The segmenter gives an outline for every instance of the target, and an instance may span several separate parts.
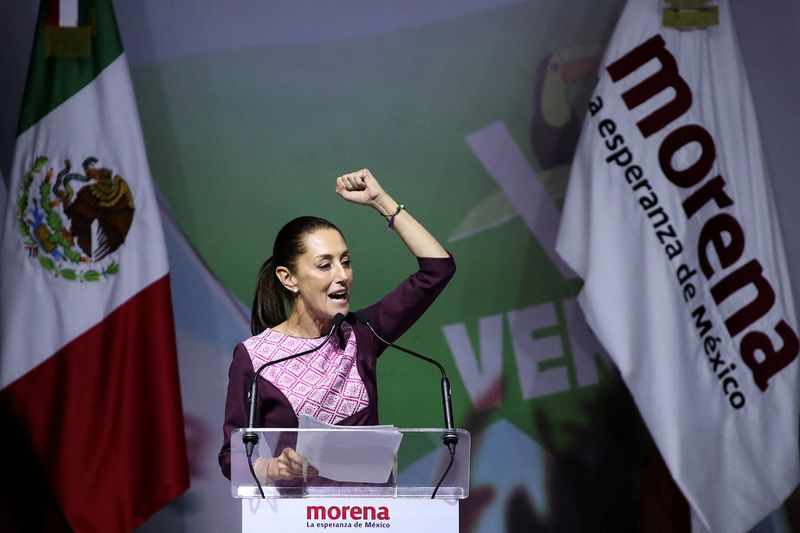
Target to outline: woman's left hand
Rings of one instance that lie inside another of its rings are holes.
[[[392,228],[416,257],[437,258],[445,258],[449,255],[442,245],[412,216],[383,189],[367,168],[359,171],[343,175],[337,178],[336,192],[344,199],[358,204],[370,206],[376,210],[389,222],[389,227]]]
[[[368,205],[378,208],[376,204],[381,197],[386,195],[381,186],[368,169],[363,169],[356,172],[342,175],[337,178],[336,187],[336,193],[346,200],[357,204]]]

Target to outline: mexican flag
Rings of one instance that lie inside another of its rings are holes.
[[[189,482],[166,251],[127,64],[110,0],[42,0],[8,189],[0,246],[0,414],[4,423],[3,454],[8,465],[0,493],[0,530],[130,531],[186,489]]]
[[[754,108],[727,1],[719,0],[719,24],[705,29],[681,30],[664,27],[657,1],[629,0],[606,52],[573,163],[557,245],[558,252],[585,281],[578,299],[588,322],[617,365],[673,477],[691,506],[695,531],[746,532],[785,501],[799,483],[798,423],[800,416],[800,341],[788,270]]]

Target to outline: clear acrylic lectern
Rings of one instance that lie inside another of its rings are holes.
[[[470,434],[464,430],[452,430],[458,439],[452,463],[449,448],[442,442],[447,430],[424,428],[399,428],[381,426],[325,429],[236,429],[231,436],[231,495],[243,499],[243,531],[306,531],[310,528],[351,527],[366,529],[391,527],[395,531],[458,531],[458,501],[469,496]],[[247,431],[256,432],[259,437],[252,459],[276,457],[287,447],[297,450],[311,466],[319,470],[319,475],[302,477],[289,481],[259,480],[264,494],[264,500],[249,468],[242,437]]]

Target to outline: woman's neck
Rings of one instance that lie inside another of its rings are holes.
[[[274,328],[275,330],[288,335],[301,338],[317,338],[326,335],[330,329],[332,323],[331,319],[315,319],[308,314],[299,312],[293,310],[290,316],[285,321]]]

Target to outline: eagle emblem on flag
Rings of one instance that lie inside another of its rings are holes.
[[[30,258],[36,258],[41,266],[58,277],[73,281],[95,281],[115,275],[119,269],[119,264],[112,256],[124,243],[134,218],[135,207],[132,193],[127,181],[111,169],[97,166],[98,160],[95,156],[86,157],[81,165],[82,171],[74,171],[71,159],[64,159],[60,170],[56,171],[45,156],[39,156],[23,177],[21,190],[17,201],[19,229]]]

